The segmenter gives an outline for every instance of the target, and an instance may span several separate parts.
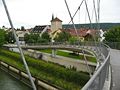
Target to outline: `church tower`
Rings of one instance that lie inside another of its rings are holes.
[[[60,19],[56,17],[55,19],[53,14],[52,16],[51,25],[51,30],[53,31],[57,30],[62,29],[62,20],[60,20]]]

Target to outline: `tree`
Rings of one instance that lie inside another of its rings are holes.
[[[120,49],[120,26],[118,27],[111,28],[110,30],[109,30],[104,34],[105,38],[105,40],[104,40],[106,44],[108,44],[111,48]]]
[[[58,35],[55,39],[55,41],[60,42],[65,42],[70,40],[68,39],[72,36],[67,32],[63,31],[62,32],[58,34]]]
[[[24,36],[24,40],[27,44],[29,39],[29,34],[26,33]]]
[[[43,33],[41,38],[44,39],[46,39],[49,43],[51,39],[49,34],[46,32]]]
[[[32,34],[26,34],[24,35],[24,39],[26,43],[37,43],[37,42],[39,35],[40,34],[36,34],[30,33]]]
[[[41,38],[39,35],[40,34],[36,34],[32,33],[30,34],[25,34],[24,39],[26,43],[46,43],[50,41],[50,37],[49,37],[48,33],[44,33]]]
[[[114,27],[109,30],[104,34],[105,40],[105,41],[110,42],[120,42],[120,26],[116,27]]]
[[[7,32],[5,35],[5,41],[8,43],[14,43],[15,42],[15,38],[14,37],[13,32]]]
[[[76,37],[70,37],[69,39],[69,43],[72,44],[74,44],[78,42],[80,40]]]
[[[2,29],[0,29],[0,48],[5,42],[5,31]]]

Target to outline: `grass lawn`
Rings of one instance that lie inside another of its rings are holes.
[[[65,52],[63,51],[57,50],[57,55],[58,55],[66,57],[73,58],[79,60],[84,60],[84,56],[82,55],[70,54],[69,52]],[[95,57],[86,56],[87,60],[91,62],[96,63],[97,61]],[[52,53],[52,50],[50,49],[43,49],[38,51],[46,53]]]
[[[27,62],[30,69],[30,73],[31,72],[33,76],[35,76],[40,79],[47,81],[47,82],[58,86],[63,88],[63,90],[80,90],[86,83],[89,79],[89,74],[85,72],[77,72],[77,71],[66,68],[52,63],[43,61],[44,60],[39,60],[26,56],[25,57]],[[25,71],[25,69],[22,61],[19,54],[14,52],[3,49],[0,49],[0,60],[1,60],[7,63],[20,69],[21,70]]]

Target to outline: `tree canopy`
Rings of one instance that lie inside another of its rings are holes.
[[[105,40],[105,41],[110,42],[120,42],[120,26],[116,27],[114,27],[109,30],[104,34]]]
[[[14,37],[13,32],[7,32],[5,35],[5,41],[8,43],[14,43],[15,42],[15,38]]]
[[[50,37],[48,33],[47,32],[43,33],[43,34],[40,38],[40,36],[41,35],[32,33],[30,34],[25,34],[24,39],[26,43],[45,43],[50,42]]]
[[[0,48],[5,42],[5,31],[2,29],[0,29]]]
[[[68,39],[72,36],[67,32],[63,31],[57,35],[59,36],[55,38],[55,41],[58,42],[65,42],[70,40]]]

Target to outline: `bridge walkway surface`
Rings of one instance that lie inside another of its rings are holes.
[[[112,86],[113,84],[112,90],[120,90],[120,50],[111,49],[111,59],[112,73],[112,79],[113,81]]]

